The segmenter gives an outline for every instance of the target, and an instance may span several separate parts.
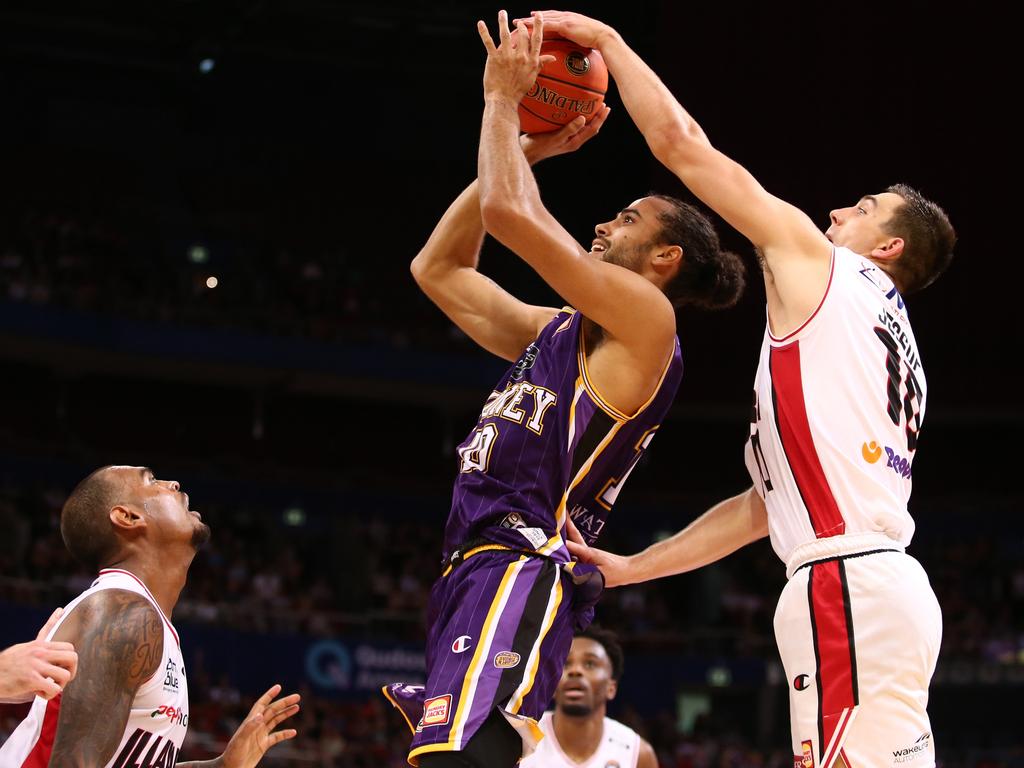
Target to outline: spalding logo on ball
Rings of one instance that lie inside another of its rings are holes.
[[[588,123],[603,106],[608,82],[608,71],[598,50],[584,48],[564,39],[549,39],[542,42],[541,55],[553,55],[556,59],[543,66],[534,84],[521,101],[518,108],[521,128],[526,133],[543,133],[557,130],[582,114]]]

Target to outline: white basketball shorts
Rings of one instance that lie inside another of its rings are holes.
[[[806,768],[832,768],[839,755],[850,768],[928,768],[935,766],[935,746],[926,710],[929,682],[933,674],[941,640],[941,611],[925,572],[916,560],[900,551],[883,551],[810,561],[797,569],[782,592],[775,616],[775,632],[789,687],[794,764]]]

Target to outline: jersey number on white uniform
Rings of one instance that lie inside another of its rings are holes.
[[[751,414],[751,430],[749,438],[754,458],[757,464],[759,473],[763,486],[762,491],[762,495],[772,491],[773,487],[757,429],[757,425],[760,418],[758,396],[756,388],[753,394],[753,402]]]
[[[902,375],[903,362],[897,342],[886,328],[876,326],[875,333],[886,349],[887,353],[885,366],[887,374],[886,391],[887,404],[885,409],[893,423],[898,427],[906,417],[907,448],[910,453],[915,451],[921,425],[920,404],[922,392],[915,376],[908,366],[905,379]],[[905,386],[905,395],[901,392]]]

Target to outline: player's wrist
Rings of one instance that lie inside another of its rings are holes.
[[[502,90],[495,89],[491,91],[486,91],[484,95],[485,106],[492,106],[498,109],[510,109],[518,114],[518,104],[521,98]]]

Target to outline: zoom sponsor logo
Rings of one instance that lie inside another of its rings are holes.
[[[888,458],[887,467],[892,469],[900,476],[906,478],[910,478],[912,474],[911,463],[908,459],[899,455],[892,448],[884,447]]]
[[[905,478],[909,478],[913,475],[911,461],[899,454],[892,448],[884,446],[884,455],[888,458],[885,467],[891,469],[898,475]],[[870,464],[876,464],[881,458],[883,454],[883,448],[874,441],[862,443],[861,454],[863,459]]]

